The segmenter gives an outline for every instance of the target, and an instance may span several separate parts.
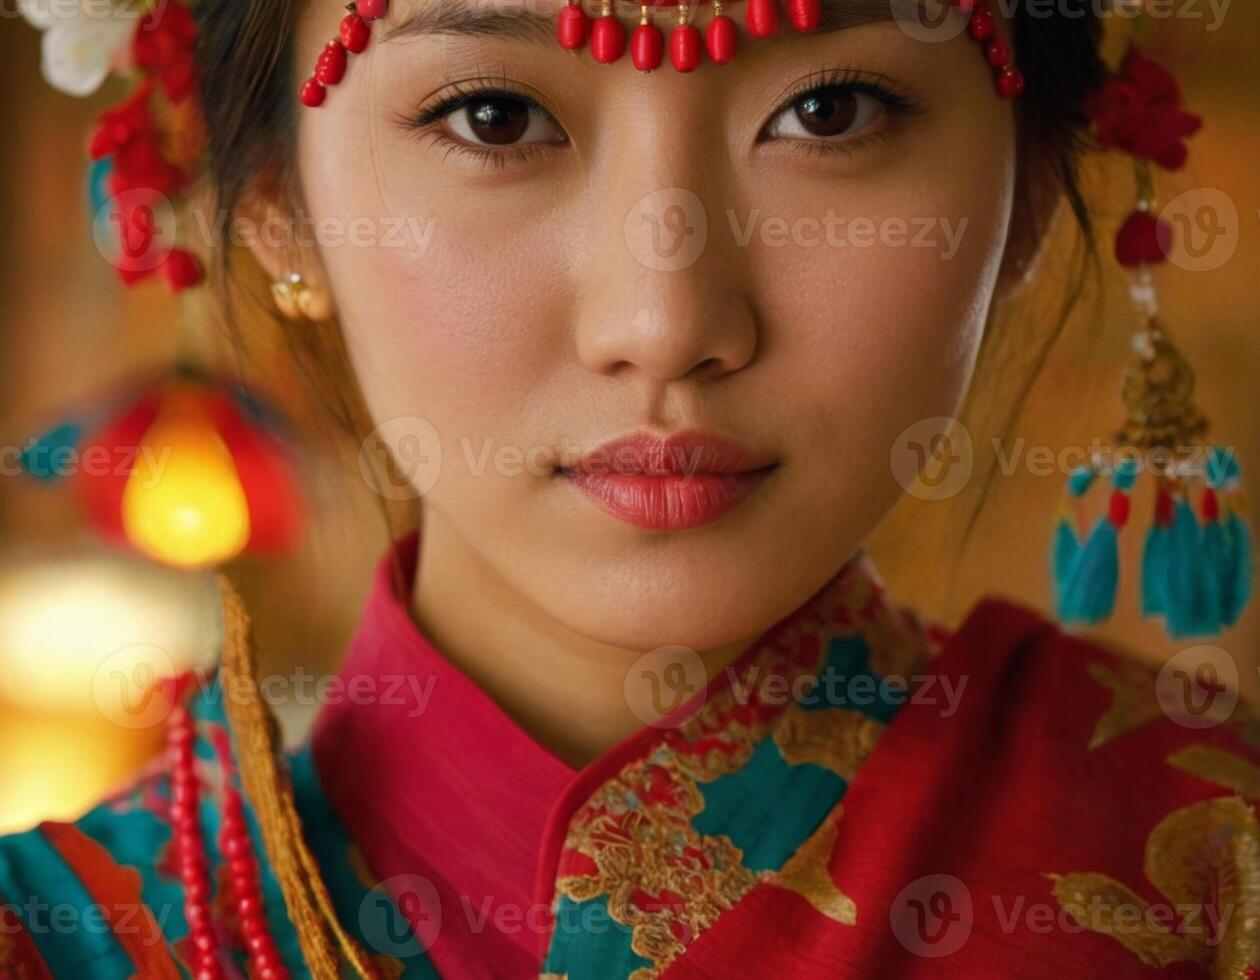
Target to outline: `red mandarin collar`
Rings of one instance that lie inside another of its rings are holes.
[[[408,603],[416,573],[419,537],[413,534],[396,545],[397,564],[387,555],[377,569],[361,622],[339,673],[348,697],[323,707],[312,735],[312,750],[324,791],[372,870],[381,879],[419,875],[435,885],[446,919],[429,953],[443,975],[477,976],[475,963],[500,962],[516,977],[535,969],[536,940],[527,929],[514,934],[492,929],[468,936],[451,917],[477,921],[486,909],[530,907],[537,861],[549,812],[575,773],[573,769],[532,738],[487,695],[436,650],[411,620]],[[348,696],[355,689],[373,696]]]
[[[414,875],[431,884],[441,907],[441,923],[426,950],[441,975],[474,978],[537,976],[539,936],[534,928],[494,928],[488,922],[513,922],[536,912],[540,895],[549,893],[565,822],[584,797],[662,735],[662,729],[645,726],[578,771],[543,747],[428,641],[410,617],[409,602],[417,572],[418,534],[399,541],[378,566],[361,622],[340,670],[342,696],[322,707],[312,735],[312,752],[323,790],[377,880],[414,888]],[[841,604],[879,602],[882,590],[870,564],[859,554],[800,608],[773,627],[732,666],[737,669],[755,655],[776,629],[844,593]],[[723,671],[709,686],[727,683],[732,671]]]

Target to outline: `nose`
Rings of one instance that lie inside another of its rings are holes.
[[[746,258],[730,235],[721,235],[721,192],[714,181],[704,183],[687,173],[686,156],[675,147],[671,156],[682,161],[682,171],[659,165],[645,178],[643,142],[637,153],[618,153],[615,172],[601,181],[602,188],[623,190],[592,197],[601,202],[588,216],[589,238],[580,278],[577,330],[578,357],[589,370],[605,375],[627,377],[637,374],[658,382],[683,379],[708,380],[740,370],[754,358],[758,344],[758,330],[751,301],[742,287],[749,280],[741,271]]]

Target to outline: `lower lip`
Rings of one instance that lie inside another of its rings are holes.
[[[701,526],[718,520],[734,510],[762,484],[774,467],[738,473],[705,473],[670,475],[654,475],[565,471],[564,476],[608,514],[636,527],[660,531],[678,531]]]

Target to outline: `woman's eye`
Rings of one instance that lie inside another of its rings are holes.
[[[454,137],[476,146],[504,147],[528,143],[561,142],[564,137],[559,127],[545,110],[523,99],[509,95],[473,96],[445,116],[444,124]]]
[[[845,86],[834,85],[815,88],[797,97],[772,119],[765,133],[769,138],[834,141],[861,133],[879,119],[885,108],[876,96]]]

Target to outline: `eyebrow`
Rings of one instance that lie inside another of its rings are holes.
[[[544,13],[526,9],[531,0],[494,0],[486,7],[473,7],[465,0],[423,0],[398,23],[390,27],[383,40],[388,41],[426,36],[489,37],[555,45],[555,17],[558,12]],[[895,20],[897,0],[821,0],[821,24],[814,33],[833,32],[871,23]],[[787,22],[786,11],[780,11],[781,29],[775,36],[796,34]],[[676,7],[669,6],[654,8],[672,12]],[[706,6],[702,3],[691,6]]]

